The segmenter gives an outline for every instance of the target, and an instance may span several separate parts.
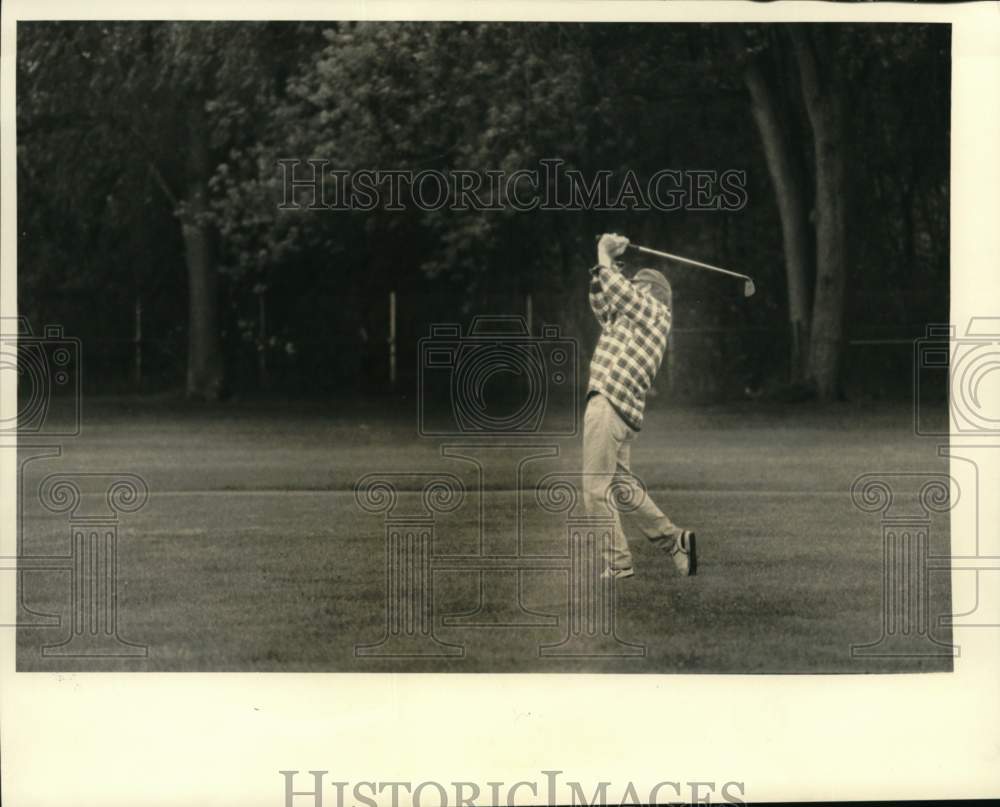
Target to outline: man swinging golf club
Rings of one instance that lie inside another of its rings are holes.
[[[671,324],[672,298],[670,284],[660,272],[644,267],[630,281],[621,274],[613,261],[630,245],[627,237],[605,233],[598,242],[598,264],[591,269],[589,302],[603,330],[591,360],[583,443],[584,499],[589,512],[602,515],[611,509],[614,527],[610,545],[606,547],[604,577],[627,578],[634,574],[633,561],[614,501],[628,501],[635,507],[628,514],[652,543],[670,554],[679,573],[695,575],[697,568],[695,533],[676,526],[650,499],[630,471],[630,446],[642,423],[646,395],[661,364]],[[610,494],[611,484],[627,486],[622,498]]]

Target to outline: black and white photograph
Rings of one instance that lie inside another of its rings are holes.
[[[691,24],[427,22],[20,22],[18,27],[18,296],[22,351],[38,361],[21,371],[21,575],[19,670],[869,673],[950,669],[948,463],[914,427],[913,372],[920,372],[919,427],[946,428],[947,373],[931,361],[913,364],[948,345],[950,30],[945,24]],[[880,538],[892,487],[914,530]],[[883,479],[889,457],[912,478]],[[920,580],[891,577],[918,563]],[[111,527],[73,526],[103,518]]]
[[[660,19],[650,4],[589,4],[592,13],[509,19],[509,13],[345,15],[149,16],[19,13],[4,20],[3,438],[9,673],[23,681],[174,682],[285,680],[269,674],[309,674],[313,683],[450,687],[563,684],[622,730],[642,713],[620,714],[610,692],[648,686],[650,712],[669,714],[672,686],[740,684],[788,693],[799,685],[948,687],[968,651],[965,636],[997,642],[995,487],[1000,320],[993,286],[970,279],[994,243],[988,204],[965,217],[956,201],[955,171],[996,179],[996,149],[979,154],[1000,119],[995,96],[971,108],[956,129],[961,59],[989,58],[959,42],[998,42],[996,21],[969,13],[867,14],[876,4],[728,4],[749,13]],[[671,789],[650,790],[646,768],[598,789],[577,769],[559,798],[552,770],[521,759],[537,780],[488,789],[414,770],[404,803],[442,803],[744,803],[765,796],[740,769],[699,784],[696,766],[670,771]],[[393,765],[346,771],[335,760],[290,755],[268,769],[263,804],[389,804]],[[20,781],[15,804],[59,804]],[[826,19],[788,12],[804,5],[839,7]],[[685,712],[718,704],[686,699]]]

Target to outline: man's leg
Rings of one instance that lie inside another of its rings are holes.
[[[619,445],[617,460],[617,472],[620,483],[628,486],[630,491],[628,501],[623,501],[622,506],[625,513],[653,544],[667,549],[684,531],[674,524],[661,510],[632,473],[630,467],[630,452],[635,433],[630,430],[628,438]]]
[[[694,532],[677,527],[659,508],[651,497],[647,495],[630,469],[630,451],[632,439],[635,433],[630,430],[628,437],[619,448],[617,469],[621,479],[631,487],[631,495],[627,503],[623,501],[623,508],[654,545],[670,554],[677,570],[683,575],[695,575],[697,570],[696,538]]]
[[[605,554],[606,565],[613,570],[632,569],[632,559],[617,509],[609,506],[607,497],[609,489],[616,475],[620,447],[628,435],[628,429],[605,397],[596,394],[589,399],[584,419],[583,458],[583,487],[584,503],[589,514],[609,517],[612,525],[612,541]]]

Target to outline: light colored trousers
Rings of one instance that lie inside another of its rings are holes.
[[[632,559],[616,502],[622,503],[622,510],[654,544],[668,544],[681,532],[644,491],[630,471],[630,448],[636,432],[627,425],[604,395],[596,394],[588,400],[584,420],[583,451],[583,491],[585,505],[589,515],[611,517],[613,525],[612,539],[605,553],[606,564],[613,569],[632,568]]]

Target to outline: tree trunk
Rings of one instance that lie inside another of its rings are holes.
[[[213,235],[206,217],[208,211],[208,182],[212,168],[209,151],[208,130],[202,103],[195,103],[188,118],[189,134],[188,168],[189,174],[186,199],[181,214],[181,221],[188,275],[189,309],[187,378],[186,391],[188,397],[213,401],[219,398],[222,390],[223,364],[218,322],[218,280],[213,247]]]
[[[774,93],[757,58],[749,58],[744,67],[744,80],[752,101],[752,114],[760,135],[770,177],[773,185],[782,228],[791,343],[790,358],[790,374],[792,382],[802,382],[806,373],[805,356],[809,342],[808,259],[808,222],[800,175],[791,157],[789,140],[775,101]],[[745,44],[736,38],[733,43],[744,52]]]
[[[842,90],[834,71],[829,31],[820,26],[815,41],[808,30],[793,25],[791,35],[798,64],[807,113],[813,133],[816,186],[816,274],[807,378],[813,383],[820,398],[828,401],[838,395],[843,336],[843,321],[847,266],[845,218],[846,208],[846,169]]]

